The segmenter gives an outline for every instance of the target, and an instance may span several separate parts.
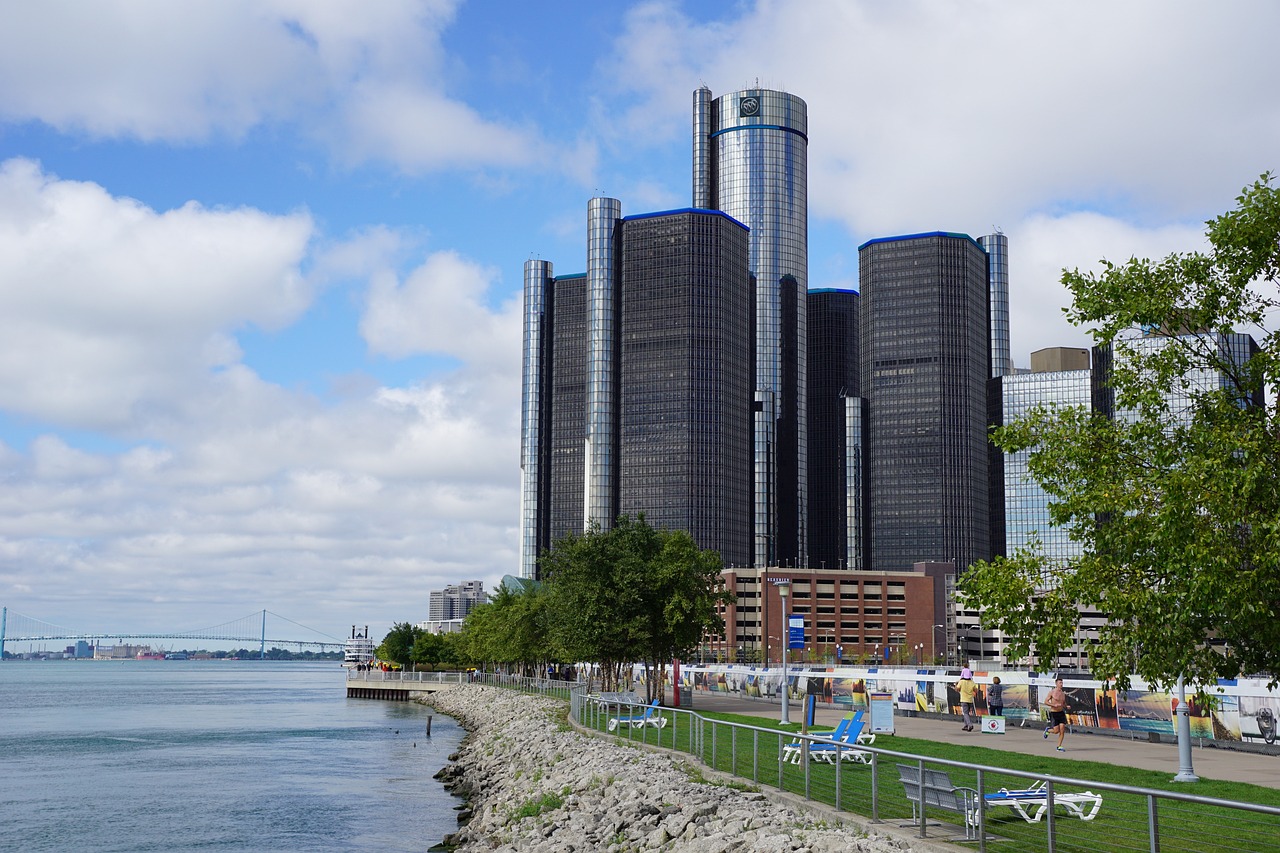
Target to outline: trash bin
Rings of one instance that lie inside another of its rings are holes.
[[[692,699],[693,691],[691,687],[679,686],[679,707],[684,710],[688,710],[692,709],[693,705]]]

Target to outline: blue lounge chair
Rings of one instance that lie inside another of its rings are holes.
[[[874,743],[875,734],[863,733],[865,723],[860,715],[848,720],[848,724],[840,736],[829,739],[824,738],[807,742],[807,750],[809,758],[834,764],[837,759],[870,763],[870,753],[852,748],[856,745],[869,745]],[[797,764],[806,750],[806,741],[800,740],[784,746],[783,759]]]
[[[667,719],[660,714],[655,714],[659,700],[655,698],[651,704],[647,706],[643,714],[614,717],[609,720],[607,726],[608,731],[612,732],[622,725],[634,728],[648,726],[662,728],[667,725]]]

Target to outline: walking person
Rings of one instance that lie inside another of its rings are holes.
[[[1045,704],[1049,711],[1049,724],[1044,731],[1043,738],[1047,739],[1051,733],[1057,733],[1058,737],[1056,751],[1065,752],[1063,743],[1067,728],[1066,708],[1066,697],[1063,687],[1063,679],[1059,676],[1055,681],[1055,686],[1045,699]]]
[[[962,670],[961,678],[956,684],[956,688],[959,694],[964,723],[961,731],[971,732],[974,728],[973,721],[976,686],[972,679],[972,670],[966,667]]]
[[[992,682],[987,691],[987,702],[988,708],[992,716],[1002,717],[1004,704],[1002,696],[1003,688],[1001,680],[998,676],[994,676]]]

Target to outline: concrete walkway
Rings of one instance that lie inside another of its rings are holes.
[[[1064,761],[1093,761],[1166,773],[1172,778],[1179,770],[1177,744],[1130,739],[1126,737],[1069,731],[1064,741],[1065,753],[1056,753],[1056,734],[1046,740],[1042,737],[1043,725],[1031,724],[1026,728],[1010,727],[1004,735],[961,731],[960,720],[909,717],[899,713],[895,717],[896,734],[906,737],[978,746],[1005,751],[1056,757]],[[1280,756],[1214,747],[1192,747],[1193,770],[1200,777],[1280,788]],[[694,692],[692,710],[752,715],[777,720],[780,714],[779,702],[710,692]],[[832,729],[847,712],[843,709],[819,704],[815,714],[815,726]],[[792,701],[789,711],[791,722],[801,720],[801,705]],[[892,739],[877,739],[876,746],[892,749]],[[1072,776],[1071,768],[1064,766],[1060,775]]]

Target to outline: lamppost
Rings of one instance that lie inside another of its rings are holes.
[[[921,658],[923,643],[917,643],[914,647],[916,664],[919,666],[921,662]]]
[[[932,626],[933,630],[931,632],[931,639],[933,646],[933,659],[937,661],[937,652],[936,631],[939,629],[945,629],[945,625],[941,624],[936,624]],[[944,634],[944,644],[943,642],[944,649],[947,647],[945,633]]]
[[[782,603],[782,673],[781,708],[780,723],[789,724],[788,693],[788,655],[790,622],[787,601],[789,594],[790,578],[775,580]]]
[[[900,665],[903,655],[903,646],[905,642],[906,635],[902,633],[895,633],[890,634],[888,648],[891,657],[894,661],[895,665]],[[893,650],[896,644],[896,652]]]

